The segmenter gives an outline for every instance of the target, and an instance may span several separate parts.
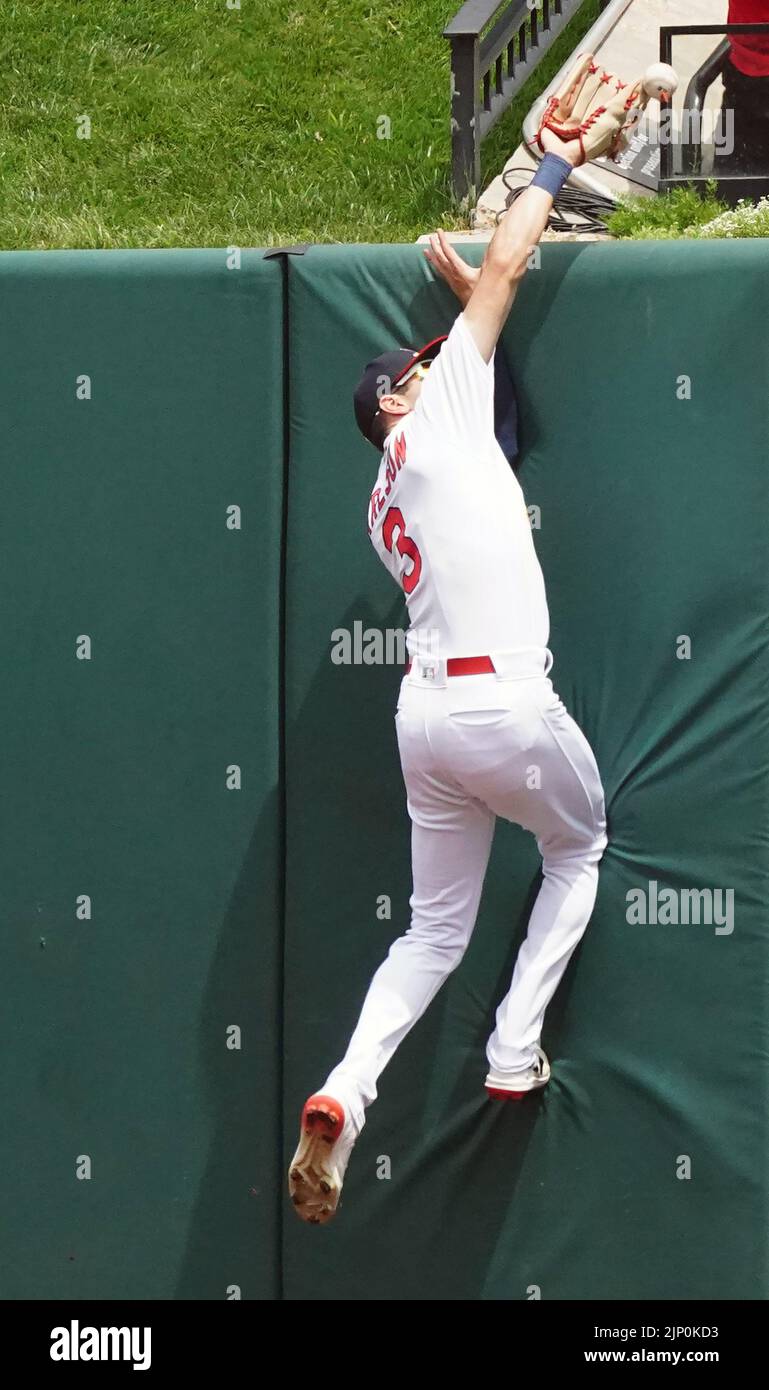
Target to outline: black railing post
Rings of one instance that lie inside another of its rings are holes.
[[[584,0],[543,0],[541,18],[526,0],[466,0],[461,8],[443,31],[451,46],[452,91],[451,98],[452,158],[452,180],[455,196],[461,201],[480,190],[481,141],[506,109]]]
[[[478,89],[480,80],[478,38],[476,34],[451,35],[452,74],[451,113],[452,137],[452,178],[455,195],[459,200],[476,195],[480,182],[480,134],[478,129],[479,107]]]

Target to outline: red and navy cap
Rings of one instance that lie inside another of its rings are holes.
[[[375,419],[379,413],[381,397],[393,392],[408,373],[418,362],[431,361],[439,354],[447,334],[431,341],[419,350],[401,348],[385,353],[368,363],[354,394],[354,407],[357,424],[365,438],[375,444],[372,434]]]

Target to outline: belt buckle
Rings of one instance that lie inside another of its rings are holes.
[[[447,664],[445,659],[429,656],[423,656],[414,658],[413,670],[420,680],[429,685],[436,688],[447,685]]]

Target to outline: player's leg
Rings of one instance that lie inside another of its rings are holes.
[[[402,1040],[426,1010],[445,980],[461,961],[474,928],[493,836],[494,818],[487,808],[467,797],[446,799],[433,790],[429,807],[414,804],[411,787],[409,799],[412,819],[412,870],[411,923],[406,933],[396,940],[372,980],[345,1056],[329,1076],[322,1090],[339,1096],[349,1107],[358,1124],[362,1126],[364,1109],[377,1097],[377,1080]]]
[[[474,928],[496,820],[487,808],[444,781],[434,766],[422,719],[410,720],[405,714],[397,726],[412,825],[412,867],[411,926],[396,940],[372,980],[345,1056],[304,1108],[300,1138],[289,1172],[289,1191],[299,1216],[317,1225],[327,1222],[335,1212],[351,1150],[363,1124],[366,1106],[377,1097],[377,1080],[400,1043],[427,1008],[444,981],[461,960]]]
[[[509,1085],[515,1091],[515,1072],[526,1072],[536,1085],[536,1060],[545,1012],[592,914],[597,890],[599,863],[607,843],[603,790],[595,758],[587,740],[547,681],[548,692],[542,703],[541,733],[528,753],[529,763],[539,766],[538,787],[521,795],[520,791],[507,799],[496,790],[491,800],[501,814],[506,813],[536,834],[543,863],[543,880],[515,966],[510,990],[497,1011],[495,1029],[487,1046],[490,1074],[489,1087]]]

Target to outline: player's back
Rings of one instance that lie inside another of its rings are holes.
[[[526,646],[546,647],[550,631],[544,585],[521,488],[494,436],[494,365],[485,363],[461,314],[427,376],[414,410],[389,435],[369,509],[369,532],[378,554],[404,590],[410,618],[409,649],[446,657],[479,655]]]

